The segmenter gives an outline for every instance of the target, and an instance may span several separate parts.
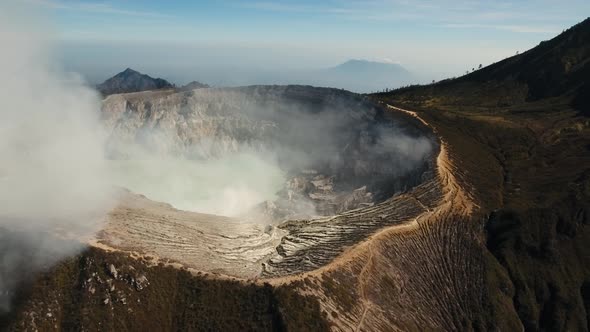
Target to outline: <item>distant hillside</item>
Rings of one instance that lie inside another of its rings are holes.
[[[458,106],[504,107],[556,97],[568,102],[578,110],[587,110],[590,105],[590,19],[586,19],[551,40],[542,42],[537,46],[526,52],[506,59],[456,79],[445,80],[435,84],[424,86],[416,86],[397,90],[380,96],[422,103],[424,107],[434,103]]]
[[[97,86],[98,91],[105,95],[143,91],[170,88],[174,88],[175,86],[166,80],[159,78],[153,78],[147,75],[138,72],[129,68],[106,80]]]
[[[179,88],[180,91],[186,91],[204,88],[209,88],[210,86],[206,84],[196,81],[192,81]]]
[[[408,71],[400,65],[395,63],[387,63],[364,60],[360,60],[352,59],[328,70],[334,74],[345,75],[356,75],[360,74],[364,75],[383,76],[383,74],[392,75],[410,75],[409,71]]]
[[[350,60],[333,67],[299,69],[286,69],[249,67],[207,67],[187,69],[171,68],[166,69],[166,76],[177,82],[191,82],[181,87],[176,87],[171,83],[163,79],[150,77],[129,68],[100,84],[96,87],[104,96],[112,94],[171,88],[176,88],[182,91],[210,87],[210,85],[220,87],[233,87],[253,85],[310,85],[320,87],[329,87],[348,90],[359,93],[368,93],[390,89],[418,82],[416,77],[399,64],[378,62],[363,60]],[[196,77],[200,81],[193,81]],[[204,85],[203,81],[209,83]]]
[[[318,83],[327,86],[348,89],[359,92],[366,92],[382,90],[386,88],[390,88],[410,83],[415,79],[410,72],[400,65],[395,63],[387,63],[364,60],[359,60],[353,59],[331,68],[321,71],[317,76]]]

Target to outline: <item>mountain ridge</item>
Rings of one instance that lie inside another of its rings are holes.
[[[451,147],[458,164],[455,174],[465,173],[464,179],[473,194],[478,196],[484,229],[480,235],[484,249],[484,295],[488,306],[481,317],[492,322],[493,330],[561,331],[588,330],[590,306],[590,256],[588,244],[590,236],[590,102],[588,84],[590,61],[590,20],[587,19],[548,41],[541,42],[537,47],[461,77],[423,86],[412,86],[370,96],[383,103],[412,110],[428,121]]]
[[[179,88],[180,91],[187,91],[197,89],[205,88],[209,88],[210,86],[207,84],[202,83],[197,81],[192,81],[188,83]]]
[[[356,82],[357,87],[356,91],[373,91],[384,87],[399,86],[416,81],[415,75],[401,65],[396,63],[381,62],[362,59],[350,59],[338,65],[320,71],[319,74],[324,79],[317,79],[322,83],[328,86],[342,87],[343,82]]]
[[[402,73],[409,74],[410,72],[398,63],[384,62],[374,61],[363,59],[350,59],[340,64],[327,69],[330,70],[339,70],[362,69],[366,70],[373,69],[383,69],[396,70]]]
[[[394,90],[390,92],[378,94],[379,98],[384,98],[401,101],[412,101],[415,105],[426,106],[435,103],[449,106],[496,107],[508,107],[555,98],[562,102],[570,105],[579,111],[587,113],[590,106],[590,84],[587,79],[590,74],[590,17],[549,40],[543,41],[533,48],[457,78],[443,80],[433,84],[411,86]]]
[[[97,85],[97,89],[102,95],[106,96],[112,94],[135,92],[171,88],[175,88],[175,85],[161,78],[154,78],[148,75],[141,73],[130,68],[126,68],[125,70],[104,81],[103,83]]]

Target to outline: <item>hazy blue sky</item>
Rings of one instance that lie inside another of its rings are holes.
[[[412,0],[250,1],[210,1],[90,0],[86,1],[64,0],[27,0],[30,4],[45,11],[55,24],[56,33],[63,46],[64,57],[74,68],[94,68],[101,73],[126,65],[147,68],[160,73],[173,66],[256,68],[315,68],[331,66],[352,58],[397,62],[415,72],[430,73],[437,78],[460,73],[480,63],[486,65],[534,46],[587,17],[590,13],[590,0],[495,1],[461,0]]]

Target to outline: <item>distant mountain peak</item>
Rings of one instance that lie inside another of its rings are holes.
[[[399,65],[399,64],[391,62],[382,61],[378,61],[365,59],[350,59],[341,64],[353,64],[357,63],[364,64],[368,64],[372,63],[377,64],[386,64]]]
[[[210,86],[206,84],[196,81],[192,81],[187,84],[183,86],[178,90],[182,91],[186,91],[204,88],[209,88]]]
[[[160,78],[153,78],[145,74],[143,74],[130,68],[126,68],[125,70],[104,81],[102,84],[97,85],[97,89],[104,95],[134,92],[162,89],[173,88],[176,86],[165,80]]]
[[[357,91],[366,92],[395,87],[410,83],[415,79],[412,73],[399,64],[390,62],[381,62],[362,59],[350,59],[336,66],[327,69],[324,73],[324,85],[337,87],[342,86],[343,82],[351,82]]]
[[[127,68],[122,72],[118,74],[128,74],[126,75],[133,74],[142,74],[140,73],[139,72],[132,69],[128,67],[129,68]]]
[[[346,68],[369,69],[394,69],[402,71],[406,73],[408,72],[404,67],[397,63],[389,62],[385,62],[375,61],[363,59],[350,59],[333,68]]]

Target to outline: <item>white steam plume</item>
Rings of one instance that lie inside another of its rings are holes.
[[[76,253],[79,247],[63,240],[63,236],[77,236],[93,231],[113,202],[110,182],[106,178],[104,156],[104,137],[98,118],[100,100],[95,92],[83,86],[79,78],[61,73],[52,65],[50,40],[35,23],[39,20],[27,20],[28,8],[20,8],[4,2],[0,7],[0,72],[2,76],[0,90],[0,241],[0,309],[7,309],[9,295],[22,273],[38,270],[70,254]]]

